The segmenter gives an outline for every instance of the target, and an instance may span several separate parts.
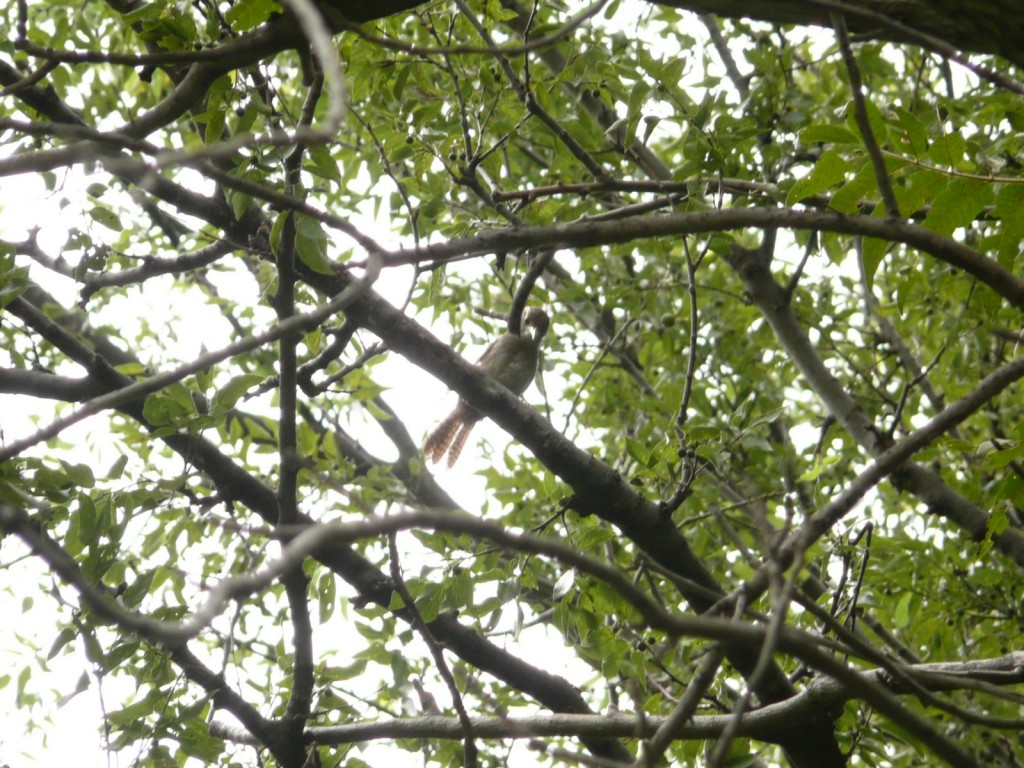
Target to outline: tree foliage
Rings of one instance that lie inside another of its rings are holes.
[[[94,697],[106,747],[136,765],[362,765],[406,759],[439,765],[1015,765],[1021,762],[1021,569],[1024,565],[1024,335],[1024,81],[1001,59],[1020,23],[981,43],[948,3],[920,30],[865,3],[808,3],[808,17],[731,3],[720,20],[699,3],[335,2],[114,0],[77,4],[44,0],[6,4],[0,57],[3,205],[40,188],[40,199],[0,233],[1,550],[7,597],[45,617],[49,647],[33,648],[14,625],[0,634],[25,667],[0,674],[4,700],[22,708],[45,746],[53,710],[76,695]],[[527,304],[553,316],[537,386],[520,401],[470,364],[482,344],[518,323]],[[468,470],[447,472],[425,464],[417,446],[437,414],[415,370],[450,388],[499,425],[466,448]],[[82,676],[54,694],[34,682],[36,664],[72,660]]]

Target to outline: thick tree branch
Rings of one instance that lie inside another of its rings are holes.
[[[843,2],[824,0],[650,0],[658,4],[731,18],[761,20],[775,23],[831,27],[831,13],[844,13],[853,32],[875,39],[886,39],[919,45],[948,57],[993,82],[1017,91],[1020,85],[994,70],[974,65],[961,51],[998,54],[1023,67],[1024,27],[1014,0],[987,0],[969,5],[953,0],[934,2],[927,0],[909,0],[896,4],[882,0],[847,0]]]
[[[73,378],[57,375],[46,371],[0,368],[0,393],[26,395],[34,397],[72,402],[79,402],[97,397],[106,391],[102,385],[90,377]]]
[[[571,248],[594,247],[643,239],[716,232],[745,228],[813,230],[872,237],[906,245],[925,252],[972,275],[1019,309],[1024,309],[1024,280],[1001,267],[998,262],[959,242],[912,223],[863,215],[847,215],[825,211],[807,211],[790,208],[756,207],[701,211],[603,222],[583,221],[540,227],[485,231],[473,237],[452,239],[435,245],[397,250],[384,257],[387,265],[446,261],[453,258],[530,248]]]
[[[609,738],[654,737],[658,731],[669,726],[668,735],[674,739],[712,739],[720,735],[730,720],[730,715],[695,715],[686,721],[674,724],[671,717],[646,717],[641,720],[629,714],[559,715],[524,718],[474,718],[474,731],[481,738],[515,739],[560,736],[599,736]],[[323,744],[346,744],[382,739],[414,738],[459,739],[463,735],[458,718],[432,716],[395,720],[306,728],[305,741]],[[763,739],[779,729],[797,723],[817,709],[830,709],[848,700],[848,693],[842,684],[828,678],[820,677],[812,680],[804,691],[792,699],[748,712],[739,727],[738,736]],[[955,691],[959,680],[968,691],[972,680],[982,678],[998,680],[1000,685],[1024,684],[1024,654],[1017,652],[1005,656],[973,662],[914,665],[911,669],[930,691]],[[255,743],[252,736],[228,724],[215,721],[210,729],[215,736],[239,743]],[[858,673],[874,685],[890,688],[893,693],[903,693],[883,669]]]

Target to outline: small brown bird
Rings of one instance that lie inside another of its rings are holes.
[[[521,335],[506,333],[494,341],[485,351],[476,365],[481,369],[517,395],[521,395],[533,380],[537,369],[540,344],[549,327],[550,322],[547,314],[539,308],[531,308],[523,315]],[[436,464],[448,452],[448,466],[452,467],[457,460],[474,425],[483,418],[483,414],[461,398],[454,411],[443,420],[428,437],[423,448],[425,454]],[[532,334],[527,334],[527,329],[532,329]]]

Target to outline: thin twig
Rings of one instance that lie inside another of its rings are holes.
[[[852,49],[844,17],[838,13],[832,13],[832,20],[841,52],[849,77],[855,119],[860,130],[863,142],[872,164],[881,197],[887,213],[892,218],[901,219],[899,209],[878,140],[873,131],[867,109],[860,70]]]
[[[686,688],[682,697],[673,711],[658,728],[652,737],[647,741],[632,768],[654,768],[657,764],[680,728],[693,716],[701,698],[710,686],[725,656],[724,650],[720,644],[716,644],[709,651],[694,674]]]
[[[744,692],[735,704],[730,722],[720,736],[708,761],[709,768],[718,768],[723,765],[728,753],[729,745],[736,735],[751,700],[754,690],[773,663],[773,657],[777,649],[794,592],[802,563],[802,554],[786,578],[783,579],[780,564],[772,560],[768,566],[780,582],[773,603],[773,610],[764,642],[761,646],[757,662],[753,672],[747,678]]]
[[[396,542],[396,533],[392,532],[388,536],[389,562],[391,575],[394,586],[411,618],[411,624],[427,646],[434,661],[440,676],[448,688],[464,734],[464,760],[467,768],[476,768],[478,761],[478,752],[475,742],[472,722],[452,673],[446,661],[442,650],[419,612],[404,580]]]

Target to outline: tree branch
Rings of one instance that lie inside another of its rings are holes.
[[[1001,267],[998,262],[959,242],[912,223],[863,215],[848,215],[825,211],[804,211],[791,208],[756,207],[752,208],[732,208],[598,222],[586,220],[540,227],[488,230],[468,238],[453,238],[443,243],[393,251],[384,258],[387,266],[445,261],[453,258],[533,248],[573,248],[594,247],[643,239],[725,231],[742,228],[816,230],[879,238],[919,249],[975,277],[1017,308],[1024,309],[1024,280]]]
[[[913,454],[970,416],[996,395],[1024,375],[1024,358],[1020,358],[998,369],[987,377],[969,394],[944,410],[925,426],[890,447],[881,438],[881,433],[828,369],[797,320],[782,288],[770,274],[767,263],[755,253],[737,249],[730,263],[742,279],[753,300],[768,321],[780,342],[819,398],[859,445],[876,460],[839,495],[805,522],[798,533],[801,545],[792,538],[779,554],[788,557],[807,548],[845,515],[867,491],[890,474],[895,485],[916,495],[927,504],[932,512],[956,523],[973,539],[980,540],[989,534],[989,516],[979,507],[950,489],[934,472],[909,462]],[[1012,528],[992,537],[999,549],[1024,567],[1024,537]],[[767,587],[766,574],[757,576],[758,592]]]
[[[474,719],[474,732],[481,738],[506,739],[564,736],[599,736],[607,738],[653,738],[658,731],[668,728],[666,735],[674,740],[702,740],[717,738],[729,723],[731,715],[695,715],[674,725],[671,717],[646,716],[641,720],[631,714],[563,715],[518,718],[502,717]],[[429,716],[394,720],[307,728],[304,735],[306,742],[340,745],[382,739],[461,739],[461,725],[456,717]],[[788,701],[762,707],[746,713],[736,735],[764,740],[779,729],[799,723],[809,713],[817,709],[831,709],[850,699],[843,685],[829,678],[814,678],[803,692]],[[969,689],[970,680],[976,676],[998,679],[1001,685],[1024,684],[1024,653],[1016,652],[1005,656],[973,662],[916,665],[911,668],[923,679],[930,679],[929,690],[956,690],[956,681],[962,680],[964,689]],[[215,721],[211,726],[211,734],[243,745],[255,743],[253,737],[231,725]],[[892,681],[883,669],[858,673],[874,685],[888,687]],[[892,693],[903,693],[899,687],[892,687]]]

